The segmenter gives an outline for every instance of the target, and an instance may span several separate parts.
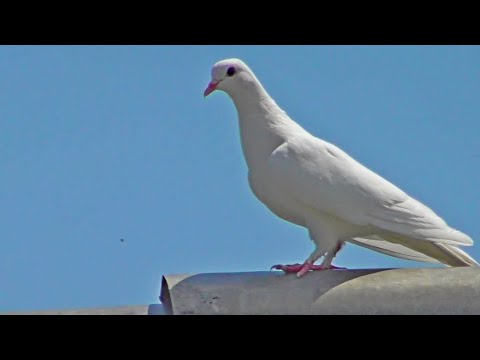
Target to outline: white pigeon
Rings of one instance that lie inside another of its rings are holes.
[[[214,64],[211,73],[212,79],[204,93],[205,97],[217,90],[225,92],[234,102],[238,115],[242,148],[248,168],[248,182],[255,196],[271,211],[282,219],[306,228],[316,248],[303,264],[277,265],[271,267],[289,273],[295,272],[299,278],[311,270],[342,269],[332,265],[332,260],[347,241],[395,257],[417,261],[442,263],[448,266],[480,266],[474,259],[457,246],[473,246],[473,240],[465,234],[452,228],[429,208],[413,198],[397,187],[361,164],[336,146],[312,135],[289,117],[270,96],[252,71],[244,62],[238,59],[225,59]],[[320,266],[314,264],[323,255],[324,259]]]

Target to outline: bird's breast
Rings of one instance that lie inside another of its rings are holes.
[[[265,171],[250,171],[249,174],[248,179],[250,187],[255,196],[272,212],[279,217],[285,220],[296,224],[300,226],[305,226],[305,210],[301,204],[300,204],[286,191],[282,187],[278,181],[272,177]]]

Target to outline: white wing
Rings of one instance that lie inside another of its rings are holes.
[[[429,208],[409,196],[397,187],[359,163],[337,147],[310,135],[297,135],[278,147],[269,157],[268,167],[277,182],[299,202],[318,211],[325,212],[357,225],[372,226],[382,231],[398,234],[408,238],[455,245],[473,245],[472,238],[450,227]]]

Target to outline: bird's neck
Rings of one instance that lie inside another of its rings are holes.
[[[300,126],[291,120],[288,116],[276,103],[261,85],[256,87],[235,92],[230,94],[238,113],[239,126],[242,148],[246,161],[250,171],[261,171],[265,166],[265,162],[274,150],[288,139],[288,136],[295,130],[301,130]]]

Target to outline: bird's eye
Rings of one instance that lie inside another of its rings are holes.
[[[232,76],[234,75],[236,71],[234,67],[229,67],[227,71],[227,75],[231,77]]]

